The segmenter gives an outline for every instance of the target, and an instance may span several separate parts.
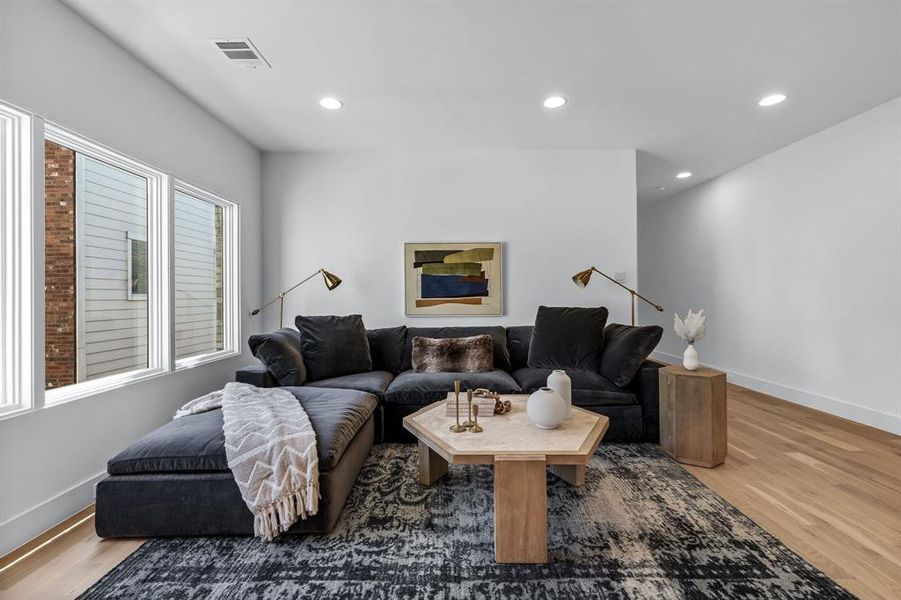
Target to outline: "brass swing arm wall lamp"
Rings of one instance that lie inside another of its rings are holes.
[[[642,300],[653,307],[659,312],[663,312],[663,307],[639,293],[635,290],[624,285],[615,279],[597,269],[593,266],[573,275],[572,279],[575,284],[581,288],[585,288],[589,283],[593,273],[597,273],[623,289],[630,293],[631,305],[631,325],[635,325],[636,304],[635,301],[636,297]]]
[[[320,274],[322,275],[326,288],[331,291],[338,287],[342,283],[342,279],[322,268],[320,269],[296,284],[286,290],[281,292],[275,297],[262,306],[250,312],[250,316],[255,316],[265,309],[276,302],[279,302],[280,308],[280,318],[279,316],[280,327],[283,326],[284,300],[285,296],[298,287]]]

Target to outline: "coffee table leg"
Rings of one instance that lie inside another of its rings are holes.
[[[427,486],[430,485],[442,477],[447,473],[448,467],[447,461],[421,441],[418,442],[419,454],[419,473],[420,483]]]
[[[572,486],[578,487],[584,485],[586,476],[586,465],[551,465],[548,469],[549,471]]]
[[[522,455],[518,456],[496,456],[494,463],[494,512],[496,561],[500,563],[547,563],[547,516],[546,457],[542,455]]]

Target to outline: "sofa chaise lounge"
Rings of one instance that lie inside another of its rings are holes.
[[[186,416],[170,422],[147,434],[108,462],[108,476],[97,484],[95,528],[99,537],[187,536],[225,534],[254,534],[254,517],[245,504],[226,462],[221,408],[212,411]],[[286,388],[295,395],[307,413],[317,437],[321,497],[318,514],[295,524],[290,531],[321,533],[333,529],[374,441],[374,415],[378,401],[374,395],[354,390],[305,387]]]

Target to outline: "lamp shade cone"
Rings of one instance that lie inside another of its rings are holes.
[[[334,274],[323,269],[321,270],[325,284],[328,290],[333,290],[339,286],[343,280]]]
[[[577,273],[572,277],[573,282],[578,286],[584,289],[588,284],[591,278],[592,273],[592,269],[591,268],[584,270]]]

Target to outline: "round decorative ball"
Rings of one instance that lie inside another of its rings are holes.
[[[527,414],[537,427],[544,429],[553,429],[560,425],[567,416],[568,410],[565,400],[556,392],[548,387],[544,387],[531,394],[527,402]]]

